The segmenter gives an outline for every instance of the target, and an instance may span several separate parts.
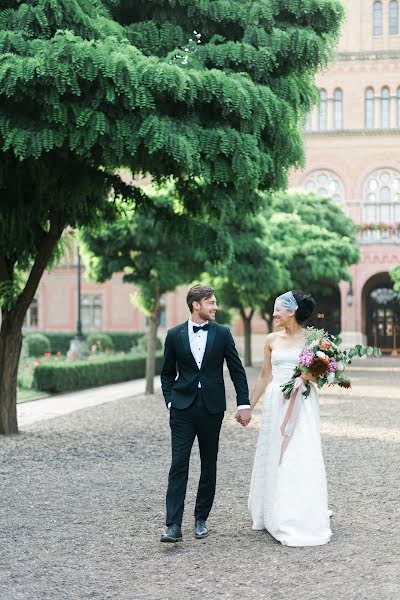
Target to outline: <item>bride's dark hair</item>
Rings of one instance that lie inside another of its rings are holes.
[[[316,302],[312,295],[299,290],[292,290],[292,293],[298,305],[295,315],[296,321],[301,325],[305,323],[309,319],[313,313],[316,306]]]

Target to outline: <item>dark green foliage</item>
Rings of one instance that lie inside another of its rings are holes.
[[[110,335],[103,333],[99,332],[90,334],[86,337],[86,344],[90,350],[94,346],[96,347],[96,351],[101,352],[109,351],[114,349],[114,345],[112,339]]]
[[[323,198],[307,193],[292,192],[288,193],[280,192],[273,196],[268,211],[267,234],[277,257],[283,268],[287,268],[291,289],[310,289],[317,290],[319,284],[330,284],[337,285],[340,281],[349,279],[348,267],[359,261],[359,252],[353,221],[346,216],[340,208],[333,205],[329,198]]]
[[[394,290],[398,292],[398,296],[400,299],[400,265],[397,265],[390,273],[390,275],[394,285]]]
[[[43,333],[48,339],[50,343],[50,351],[52,354],[56,354],[59,352],[64,355],[68,352],[71,340],[75,337],[73,333],[67,332],[59,332],[47,331]]]
[[[115,174],[118,167],[129,167],[133,173],[150,173],[159,183],[174,177],[182,205],[206,218],[256,209],[258,189],[278,189],[286,183],[288,170],[304,161],[300,123],[316,98],[312,81],[316,69],[325,65],[338,34],[343,11],[339,0],[76,0],[3,0],[0,9],[0,302],[2,321],[0,340],[0,432],[16,431],[16,381],[22,323],[46,267],[55,258],[61,234],[68,225],[74,228],[112,220],[114,213],[113,199],[119,195],[145,206],[146,196],[136,188],[128,189]],[[201,43],[188,42],[195,27],[201,34]],[[14,358],[5,369],[5,354]]]
[[[136,355],[126,355],[124,356],[111,356],[91,361],[69,361],[46,364],[42,364],[35,367],[34,376],[34,385],[35,389],[52,393],[64,392],[126,381],[144,377],[146,360],[144,356]],[[158,375],[161,370],[163,354],[158,354],[156,358],[156,368]]]
[[[129,353],[133,347],[138,345],[139,339],[146,335],[144,332],[112,331],[110,332],[101,332],[108,336],[111,340],[114,351],[119,352]],[[66,355],[69,349],[71,340],[75,338],[75,334],[68,332],[59,332],[47,331],[43,333],[50,340],[50,351],[53,355],[61,351],[61,354]],[[85,342],[88,344],[87,337]]]
[[[40,357],[47,353],[51,351],[50,341],[48,337],[40,333],[30,333],[25,336],[24,340],[28,350],[28,355],[34,357]]]
[[[148,350],[148,337],[145,335],[139,339],[137,349],[138,347],[138,351],[144,353],[142,354],[146,354]],[[163,348],[163,344],[160,338],[158,337],[157,336],[156,343],[156,351],[158,351],[162,349]]]
[[[131,348],[137,347],[141,338],[147,334],[143,332],[111,331],[112,332],[105,332],[112,340],[114,347],[114,352],[121,352],[128,353],[133,349]]]
[[[139,306],[149,317],[162,295],[173,290],[180,284],[189,283],[209,267],[230,258],[232,250],[232,243],[229,236],[222,226],[213,222],[208,223],[190,216],[179,205],[174,191],[169,192],[165,190],[149,199],[145,207],[134,210],[123,204],[120,205],[120,217],[112,223],[105,224],[97,228],[86,229],[80,235],[82,251],[86,258],[89,277],[99,282],[104,282],[117,272],[123,272],[125,282],[134,284],[138,289],[135,300]]]

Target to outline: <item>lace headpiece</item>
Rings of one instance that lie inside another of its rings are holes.
[[[298,305],[292,291],[289,291],[277,297],[275,301],[275,304],[279,303],[285,310],[291,311],[295,311],[298,309]]]

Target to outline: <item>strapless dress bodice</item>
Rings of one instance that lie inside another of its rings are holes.
[[[298,358],[301,352],[301,348],[281,348],[272,350],[271,354],[272,372],[272,383],[280,385],[286,383],[292,376],[294,370],[298,363]]]

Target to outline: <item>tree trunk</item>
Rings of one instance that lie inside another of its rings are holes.
[[[0,332],[0,434],[7,434],[18,433],[16,406],[17,380],[18,368],[22,342],[22,334],[21,327],[12,313],[3,313],[2,322]]]
[[[61,236],[63,229],[56,214],[52,214],[50,220],[50,226],[48,231],[41,230],[38,240],[38,249],[36,257],[24,287],[11,310],[2,310],[2,321],[0,331],[0,434],[7,434],[18,433],[17,414],[16,405],[18,368],[22,342],[22,327],[26,313],[34,297],[44,271],[48,264],[55,247]],[[8,263],[4,257],[0,257],[0,283],[13,282],[15,263]]]
[[[155,362],[156,347],[157,335],[160,319],[161,307],[159,298],[157,300],[153,312],[149,318],[149,326],[147,340],[146,378],[146,389],[145,391],[146,395],[150,395],[154,393]]]
[[[244,329],[244,366],[252,366],[251,336],[251,324],[252,318],[255,310],[251,309],[249,315],[246,315],[245,310],[241,308],[240,312],[243,323]]]

